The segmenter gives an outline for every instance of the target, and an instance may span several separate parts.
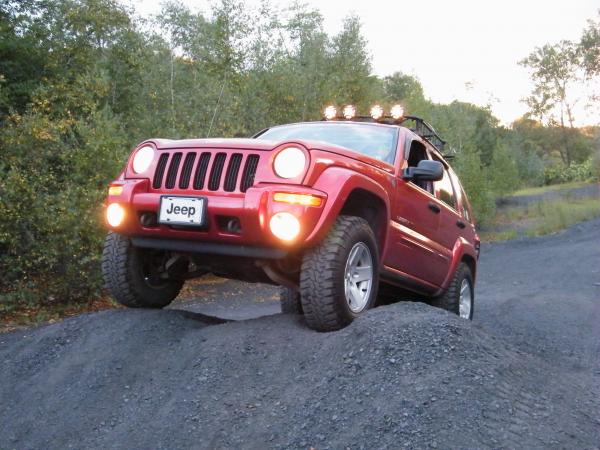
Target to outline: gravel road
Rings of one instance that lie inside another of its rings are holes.
[[[470,323],[421,303],[402,302],[377,308],[342,331],[322,335],[307,329],[299,317],[278,314],[273,287],[218,281],[206,287],[208,302],[184,301],[165,311],[117,310],[83,315],[52,325],[0,335],[0,449],[51,449],[298,448],[335,449],[424,448],[600,448],[600,219],[578,225],[557,235],[485,245],[482,251],[474,322]]]
[[[589,184],[589,185],[577,188],[563,189],[548,191],[541,194],[537,194],[514,196],[499,198],[497,201],[498,206],[523,206],[545,200],[554,200],[562,198],[574,199],[593,198],[600,198],[600,183]]]

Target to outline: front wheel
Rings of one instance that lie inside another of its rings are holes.
[[[432,305],[441,308],[458,315],[462,318],[472,321],[474,309],[474,300],[473,277],[470,269],[468,265],[464,263],[460,263],[449,287],[442,295],[432,300]]]
[[[301,302],[300,297],[300,293],[296,290],[292,289],[288,287],[281,287],[280,294],[280,304],[281,312],[285,314],[294,314],[299,315],[303,314]]]
[[[352,216],[340,216],[322,243],[306,252],[303,258],[300,280],[301,302],[307,324],[312,328],[319,331],[332,331],[340,329],[373,306],[376,299],[379,281],[379,271],[378,264],[379,258],[378,249],[373,231],[366,220]]]
[[[137,248],[132,245],[130,239],[117,233],[110,232],[106,237],[102,260],[102,270],[106,288],[115,299],[124,306],[139,308],[162,308],[171,303],[179,293],[183,285],[183,281],[169,278],[165,268],[169,255],[166,251],[158,250]]]

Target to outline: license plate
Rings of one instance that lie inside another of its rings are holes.
[[[199,197],[161,196],[159,216],[159,223],[165,224],[199,226],[203,226],[204,222],[207,198]]]

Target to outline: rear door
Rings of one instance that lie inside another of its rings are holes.
[[[439,220],[439,226],[436,232],[435,240],[442,245],[447,256],[446,265],[440,276],[437,280],[438,283],[442,283],[448,272],[451,261],[452,251],[458,239],[467,225],[464,220],[460,212],[460,206],[457,193],[454,188],[447,165],[434,155],[433,159],[444,163],[444,175],[442,179],[434,183],[435,193],[436,198],[440,207]]]

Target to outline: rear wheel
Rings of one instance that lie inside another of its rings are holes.
[[[110,232],[106,237],[102,260],[102,270],[106,288],[115,299],[124,306],[131,307],[161,308],[167,306],[179,293],[184,281],[170,278],[167,269],[170,259],[170,255],[167,251],[137,248],[132,245],[130,239],[117,233]]]
[[[461,263],[458,268],[448,289],[440,296],[432,300],[432,305],[446,310],[458,315],[462,318],[472,320],[474,309],[474,298],[473,279],[471,271],[467,264]]]
[[[340,216],[322,243],[306,252],[303,258],[300,280],[301,302],[307,324],[312,328],[319,331],[331,331],[340,329],[373,306],[376,299],[379,281],[378,250],[373,232],[367,221],[359,217],[347,216]]]

